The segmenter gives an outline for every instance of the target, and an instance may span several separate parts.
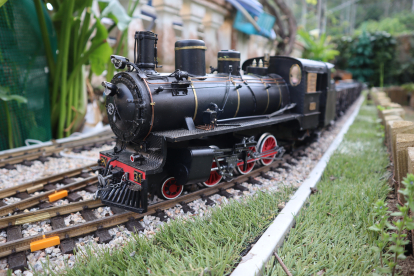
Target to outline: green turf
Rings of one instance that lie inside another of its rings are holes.
[[[208,218],[195,217],[186,221],[178,220],[165,225],[152,239],[137,237],[120,250],[110,252],[106,250],[94,255],[90,251],[84,255],[77,254],[78,261],[73,269],[67,268],[64,272],[68,275],[196,275],[223,275],[230,272],[240,258],[240,253],[258,236],[264,231],[277,215],[277,204],[286,201],[293,192],[293,188],[281,187],[278,193],[270,194],[259,192],[253,197],[249,198],[242,202],[232,200],[227,204],[213,210]],[[51,271],[45,270],[45,275]],[[49,264],[45,264],[46,269]]]
[[[382,132],[376,122],[376,109],[372,106],[363,105],[354,123],[349,130],[340,146],[331,158],[329,163],[318,186],[319,193],[311,197],[307,206],[297,217],[297,226],[292,229],[283,246],[277,252],[293,275],[372,275],[372,270],[379,265],[378,253],[374,253],[371,249],[377,234],[367,228],[374,224],[373,211],[374,203],[381,198],[385,198],[389,190],[386,180],[387,176],[386,167],[388,163],[386,151],[383,143]],[[279,264],[272,258],[265,268],[265,275],[286,275]]]

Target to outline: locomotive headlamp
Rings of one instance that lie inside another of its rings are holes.
[[[133,162],[138,162],[139,164],[143,164],[142,163],[145,159],[146,158],[142,155],[137,153],[136,154],[132,154],[130,157],[130,161]]]
[[[118,93],[118,88],[115,84],[108,82],[104,81],[103,83],[102,81],[102,86],[106,87],[105,88],[104,93],[106,96],[113,96]]]
[[[111,55],[111,63],[113,63],[115,68],[118,69],[124,69],[129,62],[130,61],[126,58],[121,56],[115,55]]]

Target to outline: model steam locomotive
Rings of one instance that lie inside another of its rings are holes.
[[[330,124],[349,104],[355,100],[361,90],[358,84],[350,87],[353,92],[344,91],[338,96],[330,77],[332,64],[280,56],[266,56],[248,59],[240,67],[240,53],[233,50],[218,51],[218,68],[211,68],[211,74],[206,74],[205,53],[206,47],[202,40],[180,40],[175,43],[175,72],[168,74],[157,73],[157,35],[151,32],[136,32],[135,37],[134,63],[121,56],[112,56],[111,61],[117,69],[128,69],[123,72],[116,74],[110,82],[104,82],[107,112],[110,125],[116,136],[116,146],[111,150],[101,152],[99,163],[101,167],[97,196],[105,204],[141,213],[147,210],[148,198],[155,195],[165,199],[174,199],[182,193],[185,185],[197,184],[211,187],[223,180],[230,180],[235,173],[247,174],[257,165],[267,166],[283,155],[284,150],[277,141],[292,141],[305,138],[314,131]]]

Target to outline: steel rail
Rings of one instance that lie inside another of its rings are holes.
[[[163,210],[174,207],[178,203],[183,202],[188,203],[205,196],[210,196],[217,193],[221,190],[230,188],[236,185],[236,183],[241,183],[247,181],[251,177],[259,176],[263,173],[265,173],[278,166],[281,161],[277,161],[268,166],[261,167],[245,175],[241,175],[229,182],[220,183],[213,187],[205,188],[177,198],[150,205],[148,207],[148,212],[141,214],[133,212],[128,212],[117,214],[107,217],[76,225],[51,231],[46,233],[28,237],[0,244],[0,258],[7,256],[13,253],[24,251],[30,249],[30,245],[32,242],[46,238],[58,236],[62,240],[76,237],[91,233],[101,229],[113,227],[127,222],[132,219],[140,219],[147,215],[155,214],[158,209]],[[69,185],[77,189],[80,187],[74,184]],[[37,213],[46,217],[46,212]],[[91,177],[80,182],[91,181]],[[80,205],[85,204],[85,202],[79,202]],[[286,158],[290,155],[285,155],[284,158]],[[33,216],[34,213],[27,213]],[[16,220],[16,215],[12,217]],[[52,214],[57,211],[55,209]],[[7,221],[5,217],[3,221]],[[24,216],[18,218],[24,218]]]
[[[66,143],[47,146],[40,148],[31,149],[9,154],[5,154],[2,156],[0,156],[0,167],[7,165],[12,165],[21,163],[25,161],[32,161],[37,159],[40,157],[48,157],[53,154],[61,151],[67,148],[73,148],[81,146],[85,146],[91,144],[106,142],[111,139],[111,135],[105,135],[107,136],[97,138],[95,137],[92,139],[78,141],[74,141]]]
[[[97,183],[97,176],[92,176],[82,180],[48,191],[38,195],[32,196],[28,198],[12,204],[0,207],[0,216],[5,216],[11,213],[23,210],[37,205],[44,202],[48,202],[48,196],[56,192],[64,190],[68,190],[68,192],[72,192],[78,190],[87,186],[91,184]]]
[[[81,211],[87,208],[95,208],[105,205],[99,200],[87,200],[65,205],[57,206],[26,213],[23,213],[11,216],[7,216],[0,219],[0,229],[5,228],[9,226],[20,225],[27,223],[31,223],[52,218],[60,215],[64,215],[76,212]]]
[[[64,172],[54,175],[42,178],[32,181],[0,190],[0,199],[6,198],[22,192],[26,192],[30,194],[43,189],[44,185],[50,184],[68,178],[73,177],[85,172],[91,172],[91,165],[90,165]]]
[[[54,140],[40,144],[36,144],[29,146],[25,146],[18,148],[8,150],[0,151],[0,160],[5,158],[17,156],[38,151],[41,151],[43,147],[58,146],[62,146],[83,145],[83,143],[88,142],[88,143],[96,139],[110,137],[114,134],[110,131],[105,131],[94,135],[83,138],[63,138],[58,140]]]

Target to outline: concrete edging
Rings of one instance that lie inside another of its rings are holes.
[[[258,275],[262,273],[262,268],[269,260],[276,248],[280,247],[295,221],[294,216],[299,213],[304,204],[307,200],[311,192],[310,188],[315,186],[320,179],[327,165],[331,156],[338,147],[342,141],[344,136],[354,121],[364,100],[364,96],[361,95],[359,99],[356,102],[356,108],[346,122],[328,149],[306,179],[286,205],[282,212],[278,215],[270,226],[252,248],[247,255],[243,257],[240,263],[232,273],[231,276],[235,276]]]

